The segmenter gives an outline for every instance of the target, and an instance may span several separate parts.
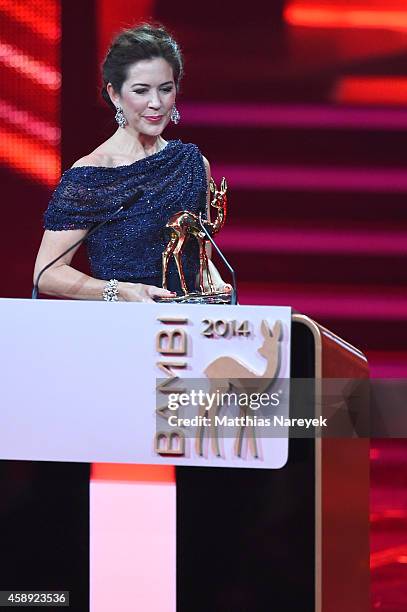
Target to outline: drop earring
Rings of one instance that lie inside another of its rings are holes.
[[[171,121],[175,124],[178,124],[180,120],[181,117],[180,114],[175,105],[174,105],[171,111],[170,117]]]
[[[118,124],[121,128],[123,128],[127,125],[127,121],[123,113],[123,108],[119,105],[115,105],[116,109],[115,119]]]

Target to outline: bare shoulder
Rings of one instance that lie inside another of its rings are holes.
[[[112,161],[111,156],[105,153],[95,151],[77,160],[72,166],[72,168],[79,167],[91,166],[98,167],[109,167],[112,165]]]
[[[208,182],[209,183],[211,176],[210,164],[208,160],[205,156],[202,155],[204,165]]]
[[[208,160],[205,156],[202,155],[203,160],[205,168],[207,172],[207,174],[210,170],[210,164]]]

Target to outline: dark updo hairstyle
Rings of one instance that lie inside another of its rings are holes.
[[[126,79],[129,66],[139,61],[157,58],[163,58],[169,63],[173,70],[174,80],[178,91],[183,72],[183,60],[179,46],[170,34],[160,25],[153,25],[146,22],[132,28],[124,30],[114,39],[102,65],[102,75],[103,81],[102,96],[109,106],[115,108],[110,99],[106,86],[110,82],[116,92],[120,93],[123,84]]]

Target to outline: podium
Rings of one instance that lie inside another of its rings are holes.
[[[264,442],[259,466],[247,450],[247,464],[241,458],[231,457],[229,467],[222,467],[223,458],[194,457],[192,449],[188,460],[155,452],[150,435],[156,419],[139,420],[144,405],[131,403],[125,398],[139,398],[135,375],[146,385],[146,368],[152,365],[154,342],[149,341],[147,318],[164,319],[168,329],[181,317],[193,320],[236,321],[251,320],[256,331],[245,344],[243,332],[238,339],[252,355],[259,346],[260,320],[268,320],[271,330],[276,320],[288,315],[284,328],[290,360],[283,365],[293,378],[312,379],[316,407],[322,403],[321,383],[326,378],[368,378],[368,366],[362,353],[304,315],[287,313],[277,307],[212,307],[51,301],[1,300],[3,397],[7,398],[0,414],[0,422],[4,436],[0,444],[3,488],[21,471],[24,494],[13,496],[13,511],[1,527],[13,536],[3,540],[2,564],[12,567],[2,575],[8,580],[3,589],[70,589],[74,610],[92,610],[92,578],[89,585],[89,531],[86,526],[89,509],[89,462],[110,462],[109,482],[120,481],[122,467],[113,465],[122,461],[130,472],[134,463],[155,463],[150,490],[161,480],[171,482],[174,464],[176,487],[170,513],[176,523],[168,559],[173,555],[173,587],[166,610],[186,611],[293,610],[324,612],[369,610],[368,440],[359,438],[280,438]],[[25,566],[22,561],[25,551],[40,531],[42,548]],[[217,335],[204,357],[213,351],[222,356],[225,326],[217,325]],[[135,601],[117,601],[121,611],[140,609]],[[165,611],[154,602],[155,592],[151,593],[151,607],[142,606],[143,612]],[[139,430],[143,421],[149,429],[147,444]],[[257,354],[253,367],[259,368],[263,358]],[[20,576],[13,575],[13,564],[19,565]],[[52,512],[47,514],[50,498],[54,498]],[[153,577],[160,590],[160,573]],[[52,382],[43,383],[52,370]],[[141,312],[147,317],[138,327]]]
[[[178,601],[180,610],[271,610],[311,612],[366,612],[370,611],[369,580],[369,440],[361,438],[294,439],[290,440],[289,460],[282,470],[218,471],[177,467],[178,541]],[[291,377],[315,379],[315,404],[321,403],[321,384],[324,378],[363,379],[369,376],[367,361],[361,352],[303,314],[292,314]],[[205,588],[200,592],[198,606],[196,602],[201,577],[205,575]]]

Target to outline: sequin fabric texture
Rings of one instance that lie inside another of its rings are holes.
[[[202,155],[196,145],[172,140],[159,152],[128,165],[112,168],[88,166],[71,168],[63,174],[44,215],[44,228],[50,230],[66,230],[90,228],[94,224],[109,218],[121,205],[130,203],[130,207],[100,229],[87,240],[88,254],[92,275],[96,278],[107,280],[113,278],[124,281],[157,283],[161,276],[161,256],[169,237],[165,224],[172,215],[182,210],[187,210],[205,215],[206,207],[207,181]],[[190,240],[184,249],[183,263],[187,279],[195,278],[199,265],[196,240]],[[131,199],[141,187],[143,196],[131,205]],[[172,261],[172,276],[176,268]]]

